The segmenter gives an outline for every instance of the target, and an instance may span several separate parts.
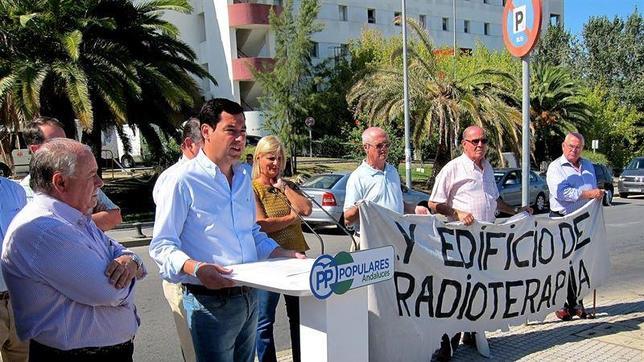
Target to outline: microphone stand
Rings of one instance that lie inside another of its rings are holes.
[[[286,197],[274,187],[268,191],[277,195],[285,201],[289,207],[308,228],[309,228],[319,241],[321,246],[321,254],[324,254],[324,243],[321,237],[309,223],[300,215],[298,211],[293,208],[291,204]],[[316,200],[294,184],[294,190],[298,191],[308,199],[317,205],[332,221],[342,230],[350,237],[354,246],[355,250],[357,250],[358,244],[355,240],[353,236],[345,227],[335,220],[335,218],[322,207]]]

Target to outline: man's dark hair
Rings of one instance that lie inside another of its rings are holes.
[[[183,130],[182,141],[189,137],[194,142],[198,142],[203,140],[200,128],[200,120],[194,117],[190,117],[185,123],[184,121],[182,132]]]
[[[44,135],[40,127],[44,125],[56,126],[64,130],[64,126],[58,119],[51,117],[43,116],[39,116],[30,122],[27,126],[23,134],[24,139],[27,145],[39,145],[43,144],[45,140]]]
[[[215,98],[206,102],[202,107],[197,118],[200,120],[201,124],[207,124],[215,129],[217,123],[221,120],[221,114],[223,111],[232,115],[243,114],[244,111],[242,107],[237,103],[228,99],[222,98]]]

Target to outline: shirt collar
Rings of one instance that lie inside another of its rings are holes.
[[[388,164],[389,163],[385,163],[383,171],[375,168],[368,164],[366,160],[362,160],[362,165],[369,174],[370,175],[372,176],[380,173],[384,174],[387,168]]]
[[[75,225],[80,225],[88,223],[91,219],[91,215],[86,215],[62,201],[40,192],[35,192],[33,202],[42,207],[49,210],[56,215],[62,218],[68,222]]]
[[[213,176],[216,176],[217,173],[222,171],[221,170],[218,165],[208,158],[205,154],[202,148],[197,156],[193,159],[200,165],[209,173]],[[243,173],[241,163],[237,162],[232,165],[233,171],[233,175],[239,174]]]
[[[565,165],[574,166],[566,159],[565,155],[561,155],[558,160],[560,165],[562,166]],[[580,164],[580,169],[584,169],[583,168],[584,159],[580,157],[579,166]]]
[[[474,161],[469,158],[468,156],[463,153],[460,157],[462,158],[461,162],[465,165],[469,171],[473,171],[478,170],[478,169]],[[488,166],[489,162],[484,158],[481,163],[482,167],[481,171],[485,171],[485,170]]]

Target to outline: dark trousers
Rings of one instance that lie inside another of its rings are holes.
[[[570,314],[574,315],[577,308],[583,309],[583,301],[577,299],[577,287],[576,283],[570,275],[568,279],[567,292],[567,297],[566,301],[564,305],[564,309],[568,310]],[[565,216],[562,212],[551,211],[549,215],[551,217],[563,217]]]
[[[110,362],[133,362],[132,356],[134,349],[132,340],[118,345],[100,347],[90,347],[68,350],[62,350],[44,345],[31,339],[29,346],[29,362]]]

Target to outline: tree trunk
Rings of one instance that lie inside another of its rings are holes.
[[[432,173],[427,182],[428,189],[432,190],[436,177],[440,171],[451,159],[451,149],[448,145],[442,144],[438,144],[436,151],[436,155],[432,169]]]

